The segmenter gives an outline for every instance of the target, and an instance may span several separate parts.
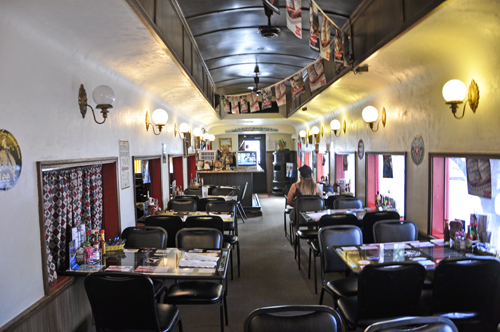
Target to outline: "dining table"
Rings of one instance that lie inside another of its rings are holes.
[[[168,279],[196,279],[203,280],[207,279],[223,281],[226,278],[230,253],[230,249],[217,249],[213,250],[190,248],[192,249],[172,248],[131,248],[108,252],[101,260],[79,265],[75,268],[70,268],[64,271],[58,271],[61,275],[76,276],[85,276],[90,273],[97,272],[125,272],[138,273],[157,278]]]
[[[317,225],[319,221],[324,215],[328,215],[344,213],[352,214],[356,216],[358,220],[362,220],[364,216],[367,212],[374,211],[374,208],[364,208],[362,209],[329,209],[317,211],[304,211],[300,212],[301,216],[307,224],[313,225]]]
[[[367,265],[372,264],[392,262],[414,261],[419,263],[424,266],[427,270],[434,270],[436,266],[441,260],[451,257],[462,257],[468,254],[464,251],[459,251],[455,250],[441,240],[433,240],[429,241],[413,241],[382,243],[374,243],[358,245],[342,246],[334,246],[329,250],[334,250],[337,255],[342,259],[352,272],[358,273]]]

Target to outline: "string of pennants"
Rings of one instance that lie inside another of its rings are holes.
[[[326,84],[325,73],[323,63],[323,59],[330,61],[332,46],[334,50],[333,55],[333,60],[336,64],[336,74],[344,66],[348,67],[352,59],[352,46],[350,37],[344,33],[340,29],[325,13],[314,0],[309,0],[309,20],[310,24],[309,45],[312,50],[319,52],[319,58],[311,64],[294,74],[275,84],[262,89],[262,111],[271,107],[273,89],[278,107],[286,104],[286,87],[285,82],[289,79],[292,92],[293,99],[305,92],[305,80],[309,77],[310,88],[313,92]],[[231,95],[221,96],[220,102],[216,108],[218,113],[221,106],[225,112],[235,114],[261,111],[256,92],[254,91],[245,95]],[[298,38],[302,39],[302,0],[286,0],[287,26]],[[279,0],[263,0],[264,5],[280,15]],[[332,24],[335,32],[332,45],[331,35]],[[320,26],[319,12],[321,12],[322,18]]]

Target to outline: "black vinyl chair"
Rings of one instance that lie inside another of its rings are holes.
[[[333,209],[333,202],[338,199],[353,198],[353,196],[349,195],[329,195],[325,201],[325,209]]]
[[[364,201],[358,198],[348,197],[350,198],[345,197],[347,198],[340,198],[336,199],[333,203],[333,209],[363,209],[364,207]]]
[[[354,214],[347,213],[336,213],[338,214],[326,215],[321,217],[318,223],[318,228],[320,229],[323,227],[337,225],[352,225],[356,226],[361,227],[361,223]],[[318,237],[316,239],[308,241],[310,246],[309,251],[309,257],[308,278],[310,278],[311,266],[311,259],[314,259],[314,273],[315,289],[315,293],[317,293],[317,278],[316,257],[320,255],[320,250],[318,241]]]
[[[88,275],[83,282],[92,310],[97,332],[106,331],[153,331],[164,332],[173,331],[178,324],[180,332],[182,332],[182,323],[179,316],[179,310],[174,306],[166,304],[155,303],[154,287],[151,279],[144,275],[133,273],[113,272],[96,272]]]
[[[125,244],[125,248],[167,248],[167,243],[168,235],[166,231],[161,227],[151,226],[135,226],[131,227],[128,227],[123,230],[121,234],[121,238],[126,240]]]
[[[309,211],[319,211],[323,209],[323,201],[322,197],[315,195],[303,195],[296,198],[294,203],[294,207],[293,211],[294,215],[293,227],[298,228],[295,234],[294,245],[294,252],[295,256],[298,260],[298,268],[300,271],[300,239],[308,240],[312,240],[316,239],[318,233],[317,229],[300,229],[300,227],[308,226],[300,215],[300,212]]]
[[[358,282],[357,278],[344,278],[331,281],[326,281],[326,274],[334,272],[341,272],[346,269],[345,264],[332,249],[333,246],[358,245],[362,245],[362,232],[360,228],[354,225],[349,225],[338,225],[321,227],[318,233],[318,241],[321,260],[321,274],[322,286],[319,304],[322,305],[325,291],[333,297],[334,307],[338,306],[336,301],[340,298],[357,295],[358,287]]]
[[[284,213],[284,229],[285,237],[288,238],[289,234],[288,236],[287,227],[288,229],[287,220],[287,215],[289,215],[293,209],[291,206],[289,206],[287,202],[288,198],[289,186],[285,186],[284,193],[285,202]],[[290,244],[292,244],[292,237],[290,234]]]
[[[177,198],[179,199],[174,199],[169,201],[167,207],[168,210],[172,210],[177,212],[181,211],[197,211],[197,204],[195,200],[191,198]]]
[[[164,298],[165,303],[177,305],[204,305],[220,303],[220,318],[221,332],[224,332],[224,314],[225,316],[225,324],[228,324],[226,297],[223,284],[207,281],[184,281],[173,284],[166,292]],[[220,249],[223,247],[223,234],[219,230],[212,228],[184,228],[177,233],[176,242],[178,248]]]
[[[392,262],[388,263],[370,264],[365,266],[358,276],[358,292],[357,296],[339,298],[338,303],[339,312],[342,317],[348,326],[350,330],[355,330],[358,326],[363,327],[367,327],[375,322],[405,316],[416,316],[420,315],[420,299],[426,272],[425,268],[417,262]]]
[[[251,312],[244,322],[244,332],[278,332],[282,331],[291,332],[343,332],[343,324],[337,312],[328,306],[308,305],[282,305],[284,306],[266,307],[257,309]]]
[[[399,213],[395,211],[375,211],[373,212],[367,212],[363,218],[362,223],[363,221],[363,243],[366,244],[370,243],[374,243],[373,232],[373,226],[377,221],[382,220],[391,220],[400,219]]]
[[[436,316],[423,316],[419,317],[404,317],[375,323],[367,327],[363,332],[459,332],[457,328],[453,322],[447,318]]]
[[[194,195],[199,197],[202,196],[202,187],[195,188],[193,187],[189,187],[185,189],[184,192],[185,195]]]
[[[167,215],[154,215],[146,218],[144,222],[144,226],[151,226],[162,227],[166,231],[168,235],[167,240],[167,247],[176,247],[175,241],[176,235],[179,230],[183,228],[183,224],[182,220],[179,216]]]
[[[201,195],[200,196],[196,195],[192,195],[184,194],[185,195],[181,195],[173,196],[173,200],[179,199],[183,199],[190,198],[196,201],[196,203],[198,203]]]
[[[236,206],[235,202],[222,200],[223,201],[211,201],[207,203],[206,210],[207,212],[226,213],[232,213],[234,217],[233,221],[234,222],[230,224],[226,222],[224,224],[224,231],[229,231],[231,234],[224,234],[224,242],[229,243],[232,247],[236,247],[237,255],[237,259],[238,277],[240,277],[240,250],[238,232],[238,225],[236,213]],[[233,264],[231,260],[231,269]],[[231,259],[232,261],[232,254]]]
[[[197,210],[200,211],[206,211],[206,209],[207,203],[214,201],[220,201],[224,202],[225,200],[224,198],[220,197],[203,197],[198,200]]]
[[[237,195],[238,197],[236,203],[236,210],[243,222],[243,223],[246,221],[247,217],[242,205],[241,202],[244,198],[245,197],[248,184],[248,182],[246,182],[243,190],[241,196]],[[214,194],[212,195],[224,195],[224,196],[237,194],[239,190],[238,190],[232,188],[228,188],[221,187],[217,188],[214,188],[212,193]]]
[[[212,195],[219,195],[224,196],[231,195],[235,195],[238,190],[234,189],[230,187],[217,187],[212,190]]]
[[[500,321],[500,316],[497,311],[500,286],[500,261],[492,257],[476,257],[444,258],[436,267],[434,273],[434,285],[432,294],[431,311],[433,315],[437,315],[451,319],[457,326],[459,330],[482,331],[488,332],[495,331]]]
[[[418,240],[418,229],[415,223],[411,221],[407,220],[380,220],[375,223],[373,227],[374,239],[375,243],[399,242],[406,241],[414,241]]]

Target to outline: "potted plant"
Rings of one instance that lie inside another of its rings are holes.
[[[282,138],[277,142],[279,150],[284,150],[286,147],[286,141]]]

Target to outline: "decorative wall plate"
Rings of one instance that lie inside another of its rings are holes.
[[[7,130],[0,129],[0,190],[8,190],[14,187],[18,180],[19,179],[22,167],[22,158],[20,148],[18,143],[14,136]]]
[[[422,161],[424,157],[424,144],[423,139],[420,135],[416,135],[411,144],[411,153],[412,161],[417,165],[421,164]]]
[[[365,150],[364,149],[364,143],[362,139],[360,139],[358,143],[358,149],[357,154],[358,152],[358,157],[360,160],[363,159]]]

